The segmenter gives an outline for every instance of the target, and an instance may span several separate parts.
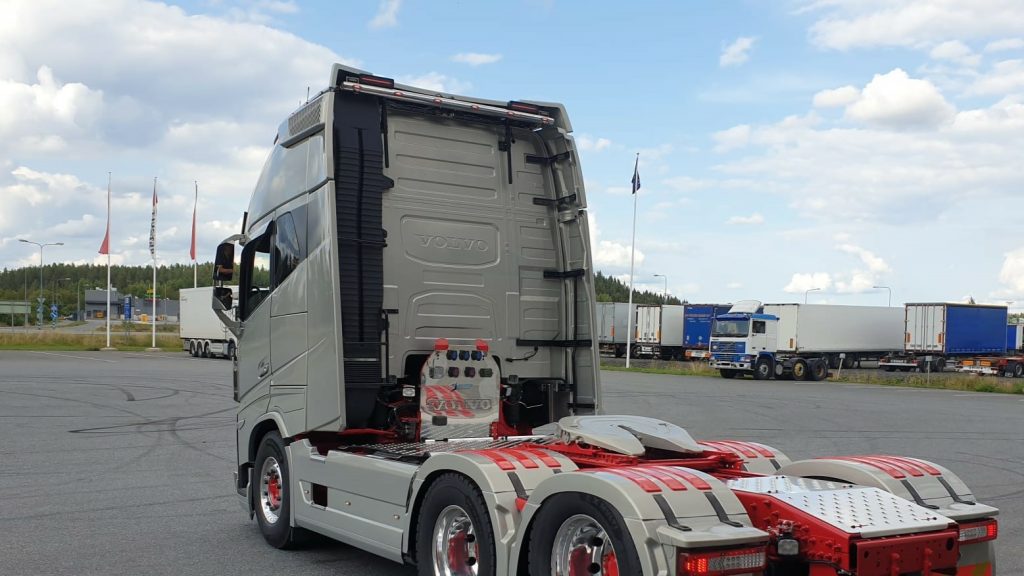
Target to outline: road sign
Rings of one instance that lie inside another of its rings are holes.
[[[124,299],[124,316],[126,320],[131,320],[132,316],[132,297],[127,295]]]

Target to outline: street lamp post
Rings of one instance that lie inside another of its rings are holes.
[[[663,305],[667,303],[667,276],[662,274],[655,274],[652,276],[657,277],[662,277],[664,281],[663,301]]]
[[[803,303],[807,304],[809,292],[814,291],[819,291],[823,289],[819,288],[812,288],[805,291],[805,302]]]
[[[891,307],[891,303],[892,291],[891,287],[887,286],[873,286],[874,289],[886,289],[888,292],[888,306]]]
[[[32,244],[40,247],[40,271],[39,278],[40,278],[38,303],[39,305],[37,310],[38,322],[38,329],[42,329],[43,319],[43,312],[42,305],[44,301],[43,272],[43,250],[45,246],[63,246],[64,242],[50,243],[41,243],[19,238],[19,242]]]

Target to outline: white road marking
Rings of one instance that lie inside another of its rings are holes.
[[[91,357],[79,356],[73,355],[48,352],[32,351],[32,353],[39,354],[70,358],[79,359],[98,361],[110,363],[117,363],[117,361],[107,359]]]

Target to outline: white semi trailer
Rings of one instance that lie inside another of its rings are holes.
[[[194,357],[210,357],[233,358],[237,347],[236,338],[210,307],[214,286],[188,289],[181,289],[179,293],[180,306],[179,333],[184,351],[188,352]],[[230,287],[233,295],[237,298],[237,287]]]
[[[217,288],[212,304],[239,339],[233,392],[238,403],[236,485],[240,501],[270,545],[287,549],[307,531],[319,532],[435,576],[733,575],[880,576],[994,572],[995,509],[979,502],[952,471],[917,458],[879,455],[845,456],[792,462],[778,450],[756,442],[695,440],[679,426],[643,417],[602,415],[586,196],[569,122],[562,105],[536,102],[501,102],[439,94],[335,64],[328,87],[282,123],[249,205],[242,232],[218,246],[214,276],[221,283],[240,277],[237,320],[227,314],[234,300],[230,288]]]

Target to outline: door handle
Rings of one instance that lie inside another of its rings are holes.
[[[261,377],[265,376],[269,372],[270,368],[268,361],[264,357],[260,362],[258,366],[258,376]]]

